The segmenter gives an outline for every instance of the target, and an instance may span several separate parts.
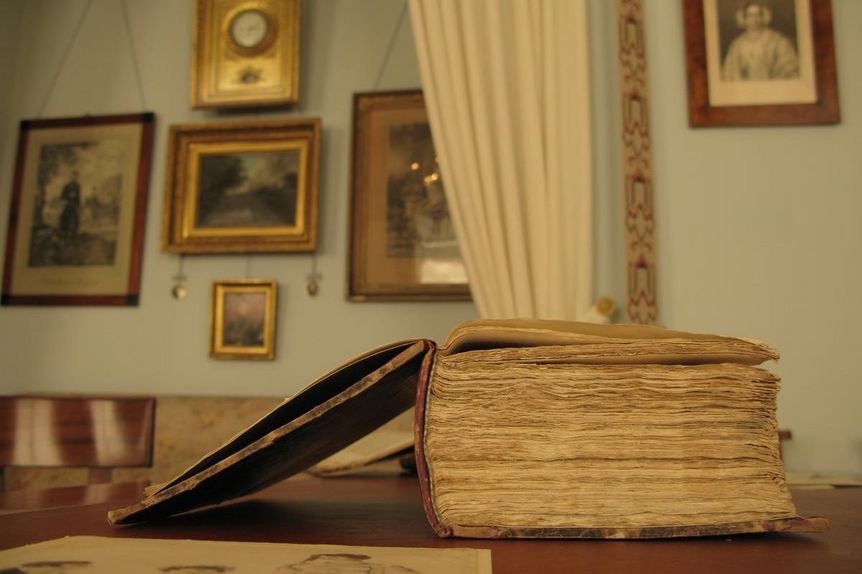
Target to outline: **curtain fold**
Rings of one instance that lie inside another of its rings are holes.
[[[587,315],[592,301],[592,193],[586,0],[410,0],[410,11],[427,109],[448,202],[475,301],[482,317],[524,317],[578,319]]]

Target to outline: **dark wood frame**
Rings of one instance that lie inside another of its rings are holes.
[[[840,122],[840,114],[830,0],[810,0],[810,5],[817,98],[814,104],[747,105],[743,106],[711,106],[709,100],[704,21],[703,0],[683,0],[688,81],[689,123],[693,127],[792,125],[834,124]]]
[[[210,356],[219,359],[273,360],[275,356],[275,350],[277,330],[277,314],[278,282],[273,279],[234,279],[213,281],[211,296],[210,325]],[[222,338],[224,327],[224,299],[229,293],[262,292],[266,298],[266,307],[264,311],[264,342],[260,347],[229,346],[223,344]]]
[[[20,126],[6,243],[4,271],[0,304],[5,305],[66,305],[133,306],[139,303],[141,268],[147,197],[152,156],[153,129],[156,116],[151,112],[130,114],[49,119],[22,120]],[[58,294],[39,294],[13,293],[12,288],[15,271],[15,256],[19,227],[28,223],[30,215],[21,213],[22,195],[27,191],[22,189],[26,168],[35,158],[27,158],[27,149],[30,133],[35,130],[58,130],[123,124],[140,124],[140,150],[135,174],[134,211],[131,227],[131,249],[126,287],[122,293],[82,294],[73,292]]]
[[[366,205],[374,194],[385,194],[387,189],[373,189],[368,177],[374,167],[386,161],[385,149],[376,149],[370,143],[376,134],[371,126],[374,113],[393,111],[424,111],[424,98],[421,90],[399,90],[396,91],[355,93],[353,101],[352,140],[350,232],[348,238],[348,299],[352,301],[416,301],[471,300],[469,286],[465,283],[418,283],[405,281],[400,283],[384,282],[369,275],[367,260],[372,226],[368,216],[371,209]]]
[[[321,124],[319,117],[301,119],[172,125],[169,132],[165,191],[163,209],[162,250],[174,253],[255,253],[278,252],[314,252],[317,244],[318,182]],[[185,203],[197,193],[194,179],[189,174],[193,159],[190,151],[193,146],[215,146],[225,144],[241,150],[243,145],[248,145],[250,150],[256,145],[282,147],[296,145],[305,155],[305,162],[300,164],[297,188],[297,203],[304,205],[301,214],[298,210],[295,230],[283,227],[266,228],[258,227],[242,227],[226,228],[220,233],[215,230],[198,234],[199,227],[189,221]]]

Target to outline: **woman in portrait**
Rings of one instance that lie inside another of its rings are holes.
[[[772,12],[763,1],[747,1],[742,4],[736,13],[737,26],[743,30],[731,43],[722,65],[722,80],[729,81],[790,79],[799,77],[799,63],[796,48],[791,40],[770,26],[772,19]]]

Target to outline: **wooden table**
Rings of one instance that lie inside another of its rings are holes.
[[[107,510],[134,502],[142,489],[142,484],[102,485],[49,490],[37,493],[0,493],[0,549],[71,535],[342,544],[346,545],[491,548],[495,574],[539,572],[543,573],[724,572],[862,573],[862,488],[794,491],[794,499],[802,515],[823,515],[832,521],[832,530],[819,535],[781,534],[647,541],[573,540],[510,540],[438,539],[429,527],[421,507],[418,485],[414,478],[387,478],[291,479],[249,497],[154,524],[115,528],[106,522]]]

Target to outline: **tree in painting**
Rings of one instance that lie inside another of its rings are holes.
[[[298,153],[294,151],[265,152],[229,154],[206,154],[201,157],[196,222],[197,227],[227,228],[232,227],[272,227],[296,225],[297,205]]]

